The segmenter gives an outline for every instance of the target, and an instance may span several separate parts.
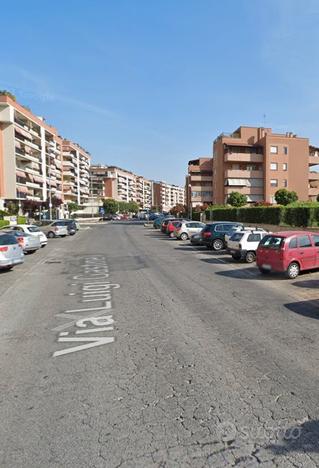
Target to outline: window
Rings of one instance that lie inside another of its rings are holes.
[[[224,231],[223,227],[224,229],[224,226],[220,224],[215,226],[215,231],[218,232],[222,232]]]
[[[270,185],[273,187],[277,187],[278,185],[278,180],[276,179],[271,179],[270,181]]]
[[[287,163],[283,163],[283,170],[286,171],[288,170],[288,164]]]
[[[298,239],[299,247],[302,248],[312,247],[312,244],[310,239],[308,235],[304,235],[306,236],[302,236],[298,237]]]
[[[283,152],[286,156],[288,153],[288,148],[289,147],[285,146],[283,148]]]
[[[278,154],[278,147],[276,146],[270,146],[270,153],[274,154]]]
[[[287,187],[288,185],[288,183],[286,179],[284,180],[283,181],[283,187]]]
[[[282,237],[271,235],[267,235],[261,240],[260,244],[263,248],[276,249],[278,250],[283,244],[284,242],[284,238]]]
[[[247,242],[259,242],[261,239],[261,234],[250,234],[247,239]]]
[[[291,239],[289,243],[289,247],[290,249],[297,248],[297,239],[296,237],[292,239]]]
[[[314,243],[316,247],[319,247],[319,235],[315,235],[315,234],[311,237],[313,237]]]
[[[270,165],[270,169],[273,170],[277,170],[278,168],[278,164],[276,163],[271,163]]]
[[[240,241],[242,238],[244,234],[244,233],[237,232],[233,234],[230,239],[232,241]]]

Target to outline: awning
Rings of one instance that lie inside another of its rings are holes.
[[[27,138],[31,139],[30,138],[30,136],[28,132],[24,130],[23,130],[19,127],[16,126],[15,129],[16,131]]]
[[[30,182],[34,182],[34,176],[32,174],[28,173],[28,178]]]
[[[225,185],[228,186],[247,186],[247,183],[248,179],[226,179]]]
[[[27,187],[25,186],[17,186],[17,191],[23,193],[29,193],[29,191]]]
[[[35,175],[33,176],[34,182],[40,183],[43,183],[43,178],[39,176]]]
[[[25,172],[17,169],[16,171],[16,175],[19,177],[24,178],[26,178],[26,176]]]

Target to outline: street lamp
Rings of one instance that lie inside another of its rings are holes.
[[[189,204],[190,202],[189,208],[190,218],[192,221],[192,188],[191,184],[188,185],[189,191]]]

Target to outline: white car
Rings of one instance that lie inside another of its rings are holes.
[[[264,237],[270,233],[266,231],[253,230],[251,231],[243,231],[235,232],[232,236],[228,242],[227,247],[227,251],[231,254],[233,259],[238,260],[243,260],[249,263],[255,262],[256,256],[256,251],[261,240]]]
[[[225,243],[227,248],[228,242],[235,232],[256,231],[265,232],[269,232],[265,230],[265,229],[257,227],[243,226],[245,227],[239,226],[235,226],[235,227],[225,234]]]
[[[15,236],[10,233],[0,233],[0,269],[4,270],[8,270],[12,269],[14,265],[20,264],[24,262],[24,255],[22,247],[19,245],[18,241]]]
[[[175,229],[173,234],[177,239],[186,240],[190,238],[193,235],[201,232],[206,225],[207,224],[195,221],[188,221],[182,220],[181,222],[177,222],[175,225]]]
[[[18,224],[20,225],[10,226],[6,227],[6,231],[8,229],[15,231],[21,231],[32,236],[37,237],[39,238],[40,242],[42,248],[46,246],[48,242],[48,240],[46,236],[40,229],[37,225],[29,224]]]

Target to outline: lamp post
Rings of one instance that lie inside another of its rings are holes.
[[[192,221],[192,197],[191,184],[188,185],[189,191],[189,212],[190,218]]]

